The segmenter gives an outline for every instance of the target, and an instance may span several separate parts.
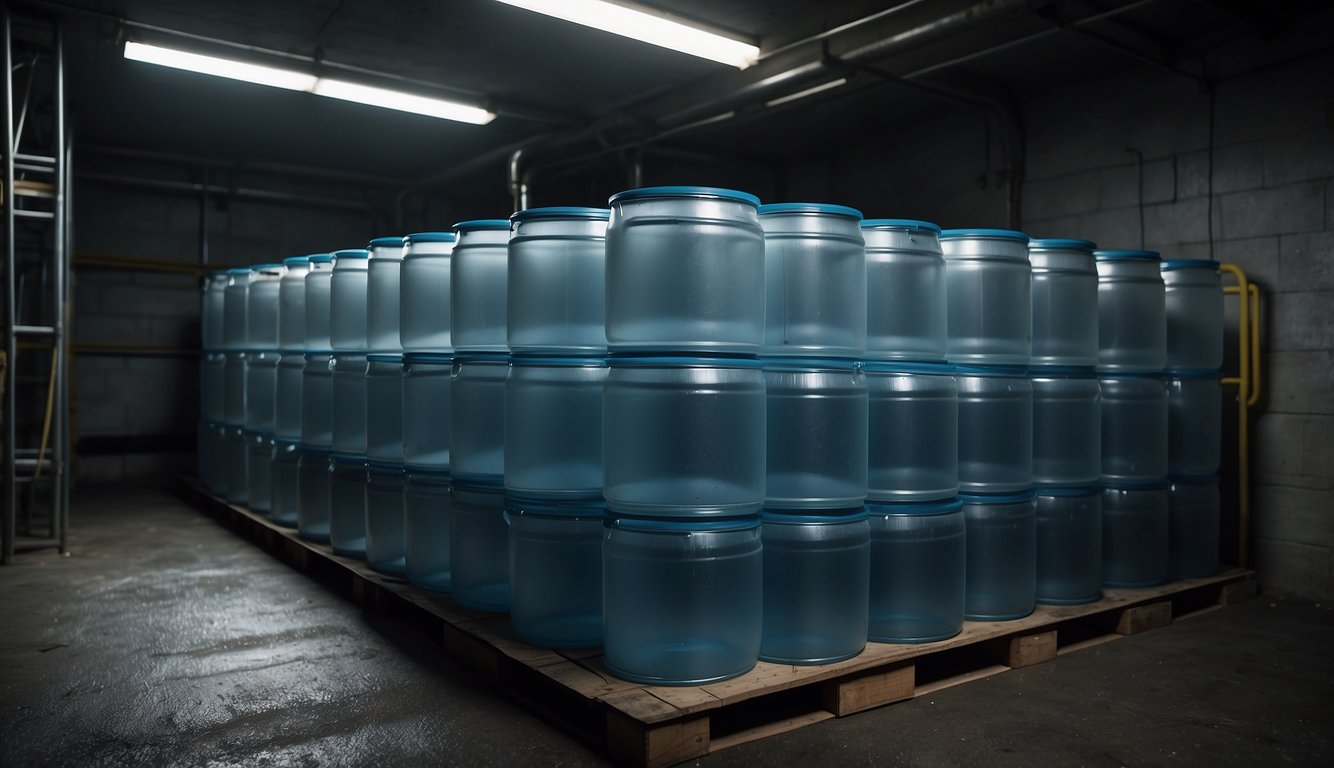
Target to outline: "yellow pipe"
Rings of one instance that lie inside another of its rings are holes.
[[[1249,394],[1247,403],[1248,407],[1255,407],[1259,402],[1261,387],[1262,372],[1260,342],[1260,319],[1261,315],[1260,302],[1260,292],[1258,286],[1253,282],[1249,284],[1250,324],[1251,335],[1250,348],[1251,356]]]
[[[1235,264],[1220,264],[1220,271],[1233,275],[1237,281],[1236,294],[1243,300],[1239,310],[1239,374],[1237,378],[1238,394],[1238,449],[1239,453],[1238,476],[1239,532],[1238,545],[1238,565],[1244,568],[1249,564],[1250,496],[1248,431],[1252,356],[1251,351],[1251,313],[1248,300],[1251,286],[1243,270]]]

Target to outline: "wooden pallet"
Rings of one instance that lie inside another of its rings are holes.
[[[1257,593],[1253,570],[1231,569],[1215,576],[1135,590],[1106,590],[1103,600],[1079,606],[1041,606],[1025,619],[1001,622],[966,622],[961,634],[946,641],[918,645],[869,644],[859,657],[823,666],[793,666],[760,662],[752,671],[736,679],[698,687],[647,686],[620,680],[606,670],[599,650],[557,651],[535,648],[515,638],[507,617],[473,612],[459,606],[447,595],[429,592],[369,569],[364,562],[334,555],[328,546],[302,540],[294,532],[204,491],[191,481],[182,486],[187,498],[228,527],[311,576],[325,582],[371,611],[391,615],[431,635],[447,652],[499,688],[627,766],[665,766],[825,720],[909,699],[963,682],[1051,660],[1062,654],[1166,625],[1175,619],[1239,602]]]

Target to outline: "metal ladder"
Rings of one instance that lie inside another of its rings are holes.
[[[69,503],[68,312],[71,229],[68,213],[71,152],[66,129],[63,21],[59,17],[16,11],[9,2],[0,5],[4,55],[4,100],[3,189],[4,293],[3,430],[4,502],[0,542],[0,563],[10,563],[16,552],[54,548],[66,554]],[[44,481],[49,508],[45,535],[34,536],[33,511],[39,497],[39,481]],[[20,433],[19,417],[40,417]],[[20,439],[37,443],[31,447],[19,447]],[[37,291],[26,290],[33,275]],[[23,490],[28,503],[20,505]]]

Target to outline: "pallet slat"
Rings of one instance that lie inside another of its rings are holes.
[[[691,687],[648,686],[621,680],[607,672],[599,649],[550,650],[531,647],[516,638],[507,617],[468,611],[444,594],[419,589],[398,578],[374,572],[364,562],[334,555],[327,545],[309,542],[247,509],[231,505],[186,480],[182,489],[188,499],[232,530],[305,573],[334,586],[369,611],[403,615],[428,628],[449,654],[550,720],[608,752],[621,765],[664,766],[822,721],[925,695],[953,685],[1048,661],[1064,653],[1164,626],[1179,617],[1234,604],[1257,594],[1253,571],[1233,569],[1209,578],[1182,581],[1139,590],[1109,589],[1099,602],[1072,606],[1039,606],[1029,617],[1009,622],[966,622],[962,633],[945,641],[915,645],[868,644],[861,656],[820,667],[759,663],[747,675],[710,685]],[[923,680],[922,663],[927,663],[931,673]]]

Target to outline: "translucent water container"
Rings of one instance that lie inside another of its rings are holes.
[[[1102,528],[1102,582],[1107,587],[1139,588],[1157,585],[1167,580],[1169,571],[1169,542],[1170,518],[1167,483],[1163,480],[1160,484],[1135,487],[1105,487],[1103,493]]]
[[[329,537],[331,546],[335,554],[349,557],[364,558],[366,553],[366,511],[365,507],[367,475],[367,464],[364,456],[334,453],[331,458]]]
[[[782,203],[759,206],[759,220],[764,233],[765,292],[765,335],[763,356],[861,357],[866,349],[867,307],[865,243],[860,228],[861,212],[845,206],[811,203]]]
[[[513,497],[525,499],[601,499],[603,481],[602,460],[602,392],[608,369],[603,358],[524,358],[514,357],[505,387],[503,451],[504,483],[506,492]]]
[[[1176,579],[1200,578],[1214,575],[1219,568],[1220,508],[1219,477],[1214,475],[1179,478],[1173,479],[1169,486],[1169,577]]]
[[[765,508],[774,509],[848,509],[861,506],[866,497],[868,421],[867,383],[855,360],[770,358],[763,361],[767,406],[767,472]]]
[[[275,430],[277,373],[279,360],[279,353],[275,351],[255,351],[247,354],[245,370],[246,383],[244,424],[247,430],[264,433],[272,435]]]
[[[1034,611],[1036,595],[1036,521],[1034,492],[1005,495],[961,495],[966,526],[966,579],[965,618],[976,621],[998,621],[1022,618]]]
[[[947,359],[952,363],[980,365],[1029,365],[1031,351],[1031,273],[1028,249],[1029,237],[1021,232],[993,229],[955,229],[941,232],[941,244],[944,255],[947,297]]]
[[[367,324],[366,328],[367,348],[374,351],[391,352],[401,352],[400,329],[400,273],[405,250],[405,239],[400,237],[384,237],[371,240],[369,244],[370,254],[367,273]]]
[[[1089,603],[1100,599],[1102,542],[1101,490],[1097,485],[1073,488],[1040,488],[1036,500],[1037,542],[1037,579],[1036,598],[1038,603],[1062,605]]]
[[[515,354],[570,355],[593,355],[605,353],[605,235],[609,210],[596,208],[551,207],[523,210],[511,216],[511,235],[508,247],[507,335],[509,349]]]
[[[283,259],[285,269],[280,280],[278,292],[278,347],[285,352],[300,353],[305,350],[305,281],[310,271],[310,255]]]
[[[759,659],[776,663],[801,665],[831,663],[861,654],[867,640],[870,555],[870,536],[866,509],[858,507],[853,512],[816,515],[765,511],[762,516],[763,574],[763,630]]]
[[[604,662],[611,673],[627,681],[658,685],[699,685],[736,677],[750,670],[758,660],[763,631],[763,559],[759,516],[701,520],[620,517],[607,519],[603,537]]]
[[[511,226],[507,219],[466,221],[455,224],[457,238],[451,257],[451,294],[450,299],[452,343],[459,353],[503,353],[507,351],[507,247]]]
[[[271,510],[271,470],[272,436],[247,430],[244,434],[247,452],[246,478],[248,485],[246,496],[248,508],[257,513],[266,514]]]
[[[1136,250],[1105,250],[1095,252],[1098,274],[1098,311],[1099,343],[1098,368],[1105,371],[1161,371],[1166,365],[1166,319],[1164,283],[1160,271],[1161,258],[1156,252]]]
[[[201,311],[201,336],[202,348],[207,351],[217,351],[225,348],[224,335],[225,292],[229,278],[226,269],[208,273],[203,288],[203,301]]]
[[[327,450],[313,449],[303,445],[298,459],[298,513],[297,524],[298,534],[305,539],[318,542],[328,542],[330,534],[331,494],[331,453]]]
[[[248,287],[246,297],[246,348],[254,350],[276,350],[279,346],[278,318],[280,281],[287,268],[281,264],[260,264],[252,267],[251,281]]]
[[[379,572],[394,575],[403,575],[406,569],[405,554],[405,507],[404,503],[405,475],[402,464],[369,462],[365,491],[365,555],[369,567]]]
[[[225,354],[223,378],[224,423],[240,427],[244,424],[246,412],[245,393],[246,374],[245,370],[246,356],[242,351],[230,351]]]
[[[331,375],[332,407],[332,428],[331,433],[332,447],[335,452],[356,455],[364,455],[366,451],[367,429],[366,423],[367,359],[365,354],[335,352],[333,356]]]
[[[867,504],[870,540],[869,640],[887,643],[920,643],[944,640],[958,634],[962,630],[965,594],[965,523],[960,499],[900,503]]]
[[[922,501],[953,498],[958,492],[959,391],[952,365],[899,362],[866,362],[864,370],[868,391],[869,434],[868,451],[868,499],[874,501]]]
[[[225,497],[227,476],[226,457],[226,426],[220,423],[208,422],[201,422],[198,429],[198,441],[197,472],[198,478],[207,490],[217,495]]]
[[[332,375],[332,355],[325,353],[307,353],[302,374],[301,397],[301,418],[300,441],[304,447],[327,449],[332,447],[333,392]]]
[[[310,268],[304,282],[305,291],[304,302],[304,347],[307,352],[327,352],[332,350],[330,331],[331,311],[331,282],[333,267],[333,255],[322,254],[309,257]]]
[[[246,266],[226,270],[227,282],[224,292],[223,337],[222,348],[228,351],[237,351],[247,349],[247,297],[249,284],[253,275],[252,270]]]
[[[406,249],[400,271],[400,338],[403,350],[447,352],[452,351],[451,328],[450,280],[451,266],[450,259],[456,237],[453,232],[425,232],[408,235]]]
[[[200,376],[201,385],[200,394],[200,410],[202,421],[223,424],[226,413],[224,389],[226,354],[219,352],[205,352],[202,356]]]
[[[413,466],[448,470],[450,466],[452,369],[454,360],[448,353],[404,353],[403,394],[403,454],[405,463]]]
[[[369,251],[362,249],[347,249],[334,252],[334,267],[330,281],[330,337],[332,349],[339,352],[364,352],[367,348],[367,292]]]
[[[1101,473],[1101,400],[1099,383],[1093,368],[1046,367],[1030,369],[1033,393],[1033,483],[1038,486],[1083,486],[1098,483]]]
[[[668,352],[757,354],[765,339],[765,275],[764,236],[758,220],[759,199],[744,192],[706,187],[674,186],[635,189],[613,194],[606,243],[606,336],[611,352]]]
[[[501,488],[504,482],[505,432],[505,393],[510,361],[506,355],[475,354],[459,354],[454,358],[449,405],[451,410],[450,449],[450,469],[455,480],[468,485]]]
[[[291,440],[299,440],[301,436],[303,373],[305,366],[305,356],[300,353],[283,353],[278,361],[276,372],[274,418],[274,433],[276,437]]]
[[[617,512],[659,516],[735,516],[757,513],[764,505],[766,486],[766,403],[764,378],[760,362],[752,359],[687,357],[612,357],[603,400],[604,497],[609,507]]]
[[[958,462],[959,488],[966,493],[1007,493],[1027,490],[1033,483],[1032,461],[1033,451],[1033,386],[1023,368],[960,366],[955,370],[959,393],[958,414]]]
[[[1101,449],[1102,474],[1104,479],[1114,484],[1154,481],[1164,478],[1168,472],[1168,411],[1167,390],[1159,374],[1128,374],[1114,375],[1103,373],[1100,379],[1102,403]]]
[[[900,359],[924,361],[944,361],[947,343],[947,315],[944,259],[939,238],[941,228],[929,222],[897,219],[874,219],[861,222],[866,251],[867,321],[866,357],[870,359]]]
[[[271,464],[270,518],[275,524],[290,528],[296,528],[298,523],[300,490],[299,467],[300,452],[298,441],[275,438],[272,445]]]
[[[404,496],[405,571],[408,581],[415,586],[436,592],[449,592],[451,585],[450,551],[451,487],[449,472],[445,470],[408,467]]]
[[[248,478],[249,446],[242,427],[227,425],[223,447],[226,472],[224,499],[233,504],[246,505],[248,501],[249,482]]]
[[[1166,367],[1170,369],[1218,369],[1223,363],[1223,328],[1224,322],[1223,295],[1218,262],[1209,260],[1169,260],[1162,263],[1161,272],[1165,289],[1166,342]]]
[[[517,635],[531,645],[549,648],[589,648],[602,646],[602,536],[605,511],[600,502],[550,503],[508,499],[506,511],[509,535],[510,603],[511,622]]]
[[[403,464],[403,355],[395,353],[372,353],[367,356],[368,365],[366,377],[366,453],[369,461],[396,464]]]
[[[1173,475],[1213,475],[1219,468],[1221,451],[1222,393],[1218,372],[1214,370],[1170,372],[1166,376],[1168,415],[1168,474]]]
[[[456,601],[467,609],[492,613],[507,613],[510,609],[510,571],[508,529],[505,518],[504,493],[499,489],[474,489],[454,484],[451,489],[450,534],[450,589]]]
[[[1093,254],[1096,248],[1094,243],[1084,239],[1033,239],[1029,244],[1029,257],[1031,265],[1032,339],[1031,364],[1045,366],[1067,366],[1084,367],[1096,365],[1098,356],[1098,275]]]

